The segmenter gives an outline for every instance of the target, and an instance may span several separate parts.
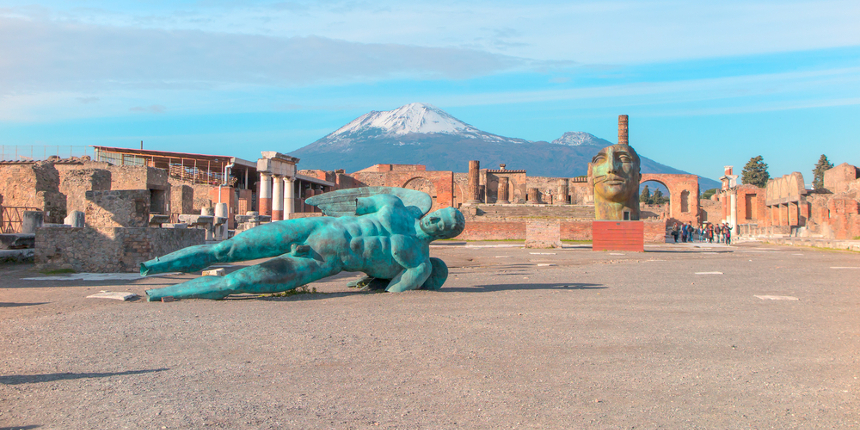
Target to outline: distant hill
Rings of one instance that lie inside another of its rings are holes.
[[[300,168],[330,170],[343,169],[351,173],[376,164],[423,164],[430,170],[447,170],[465,173],[468,169],[468,160],[480,160],[482,168],[497,168],[503,162],[507,169],[524,169],[531,176],[570,177],[586,175],[588,164],[599,149],[613,143],[584,132],[569,132],[552,142],[535,141],[499,136],[479,130],[430,105],[413,103],[391,111],[373,111],[358,118],[319,140],[289,154],[301,159]],[[642,173],[690,174],[651,160],[640,153]],[[720,186],[718,182],[700,176],[700,191]]]

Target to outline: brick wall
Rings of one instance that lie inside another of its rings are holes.
[[[525,248],[561,248],[561,242],[560,223],[557,221],[530,221],[526,223],[526,235]]]
[[[527,221],[497,220],[499,221],[468,221],[464,231],[456,238],[462,240],[525,240],[527,231]],[[560,236],[562,240],[592,240],[592,220],[568,220],[559,222],[560,230]],[[664,243],[666,235],[666,224],[662,221],[641,221],[644,225],[644,239],[646,243]]]
[[[36,266],[39,270],[61,268],[69,268],[79,272],[111,273],[118,272],[137,272],[141,263],[183,248],[204,243],[205,230],[193,229],[125,228],[109,227],[95,228],[86,227],[82,228],[39,228],[36,234],[35,257]]]

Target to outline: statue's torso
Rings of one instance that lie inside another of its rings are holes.
[[[429,256],[429,244],[416,238],[417,221],[404,210],[386,207],[376,213],[355,217],[340,217],[331,225],[340,227],[338,234],[319,235],[315,232],[308,240],[308,244],[325,247],[330,252],[319,252],[323,255],[336,255],[343,265],[344,271],[360,271],[377,278],[392,279],[404,269],[402,262],[422,261]]]

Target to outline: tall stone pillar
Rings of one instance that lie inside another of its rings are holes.
[[[498,190],[496,204],[509,204],[508,194],[509,195],[508,187],[509,183],[509,179],[506,177],[499,177]]]
[[[736,192],[730,192],[730,224],[733,233],[737,231],[737,211]]]
[[[530,204],[539,204],[540,202],[540,193],[538,189],[536,188],[528,188],[528,200]]]
[[[260,215],[271,216],[272,214],[272,185],[271,174],[264,172],[260,172],[260,189],[259,206],[258,210]]]
[[[557,200],[556,198],[552,203],[562,205],[567,204],[569,192],[568,179],[559,179],[557,188],[558,194]]]
[[[628,145],[628,115],[619,115],[618,120],[618,145]]]
[[[475,204],[480,203],[479,190],[479,179],[480,162],[477,160],[470,160],[469,163],[468,191],[469,195],[469,199],[466,203]]]
[[[273,184],[272,207],[272,221],[276,221],[283,220],[284,198],[284,184],[281,175],[273,175]]]
[[[294,180],[289,177],[284,177],[284,220],[290,219],[290,215],[295,212],[295,187]]]

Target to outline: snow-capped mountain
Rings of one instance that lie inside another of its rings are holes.
[[[484,132],[470,125],[431,105],[419,103],[411,103],[390,111],[373,111],[358,118],[310,145],[310,147],[322,147],[333,146],[345,149],[349,148],[357,141],[364,141],[371,138],[388,138],[397,140],[394,146],[411,145],[419,145],[423,141],[410,138],[410,135],[446,135],[452,137],[480,140],[486,142],[529,143],[525,140],[508,138]]]
[[[552,141],[551,143],[555,144],[573,146],[597,146],[602,148],[613,144],[613,143],[585,132],[566,132],[559,138]]]
[[[482,131],[431,105],[418,103],[413,103],[388,111],[373,111],[359,117],[317,141],[290,153],[300,159],[300,169],[343,170],[353,172],[378,164],[424,164],[428,170],[468,171],[468,160],[479,160],[483,168],[494,169],[504,162],[508,169],[525,169],[530,176],[574,177],[586,174],[588,164],[599,149],[613,143],[584,132],[569,132],[552,142],[536,141],[505,137]],[[639,154],[642,162],[642,171],[648,173],[686,173],[680,170],[658,163]]]

